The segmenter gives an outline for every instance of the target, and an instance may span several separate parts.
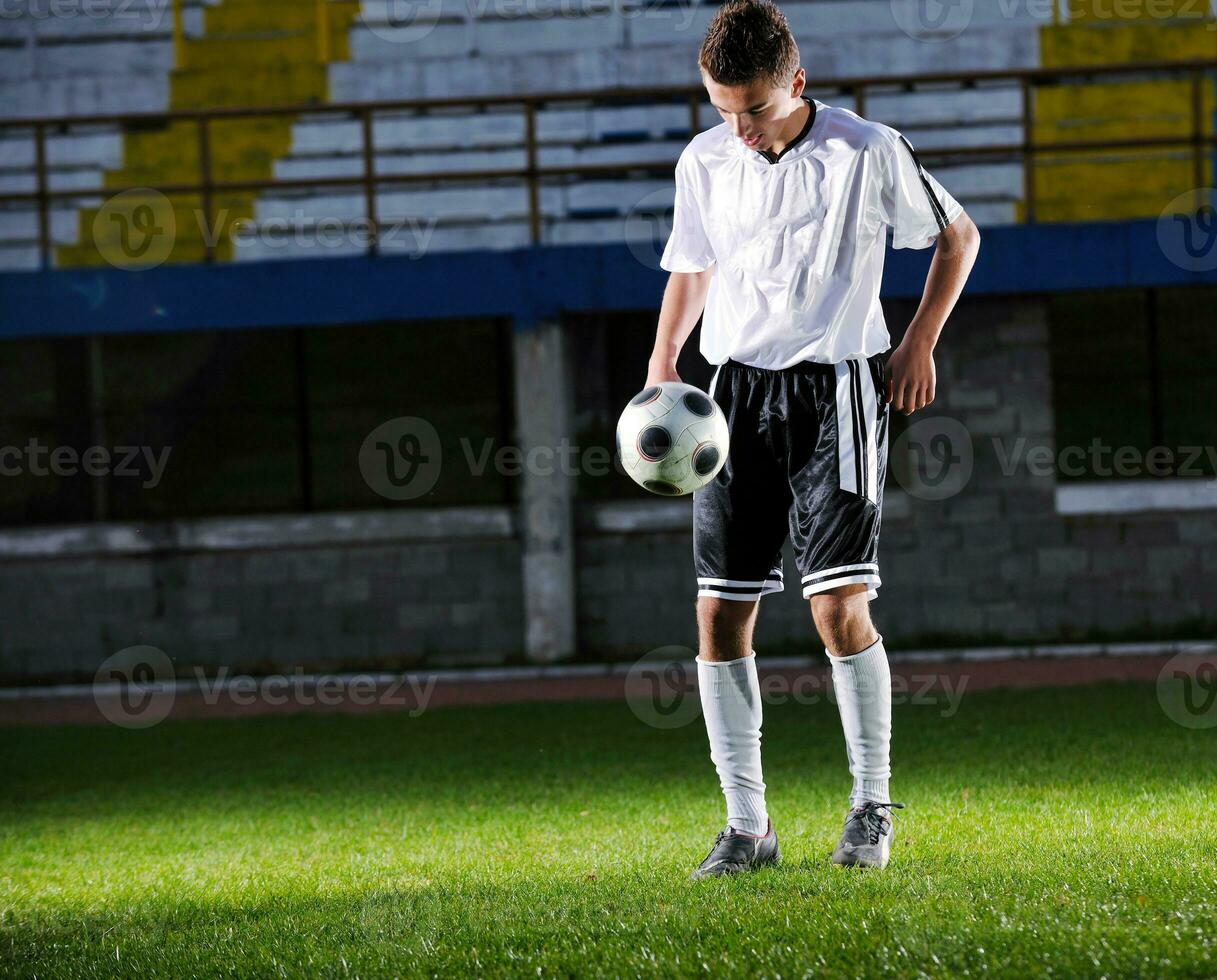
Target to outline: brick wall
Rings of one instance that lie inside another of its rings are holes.
[[[1217,630],[1217,509],[1061,515],[1056,508],[1056,479],[1007,462],[1037,445],[1055,452],[1047,319],[1043,301],[1023,297],[968,300],[954,314],[937,354],[939,396],[921,418],[945,417],[961,424],[974,458],[970,478],[953,495],[936,500],[896,457],[917,451],[916,428],[892,439],[894,482],[888,481],[880,543],[882,586],[871,612],[890,647],[905,647],[1206,636]],[[622,532],[619,520],[606,529],[587,528],[580,542],[580,632],[586,656],[610,658],[669,643],[694,644],[693,579],[688,510],[674,504],[666,530],[657,534],[655,516],[643,523],[643,534]],[[763,599],[756,647],[801,652],[821,648],[814,640],[807,605],[794,586],[794,556],[786,549],[787,591]]]
[[[10,532],[0,537],[0,607],[5,621],[0,636],[0,675],[6,681],[90,679],[104,658],[131,645],[153,645],[167,652],[180,673],[197,666],[212,674],[222,666],[234,672],[359,669],[493,663],[520,658],[522,635],[520,556],[511,513],[505,508],[464,508],[452,511],[351,514],[235,521],[214,520],[129,528],[107,526]]]
[[[126,525],[0,531],[0,672],[5,682],[91,677],[103,658],[132,644],[158,645],[179,665],[247,671],[520,663],[525,657],[519,518],[508,506]],[[872,612],[890,647],[1212,636],[1217,621],[1217,508],[1059,514],[1055,478],[1002,464],[1019,447],[1045,446],[1055,453],[1046,315],[1043,303],[1033,298],[968,300],[952,319],[938,355],[939,398],[918,425],[957,424],[951,454],[962,455],[961,430],[974,459],[969,479],[939,500],[916,478],[917,426],[895,431],[880,550],[882,586]],[[575,554],[578,658],[591,661],[628,659],[659,645],[695,643],[690,502],[647,497],[578,507]],[[806,605],[794,587],[763,601],[757,648],[803,653],[816,649]]]

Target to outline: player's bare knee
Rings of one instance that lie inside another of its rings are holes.
[[[750,653],[752,623],[757,611],[757,601],[726,600],[708,596],[698,598],[697,610],[700,644],[700,654],[704,659],[717,661],[737,659]]]
[[[813,595],[810,601],[812,616],[818,633],[828,651],[835,656],[843,656],[858,652],[873,642],[877,634],[871,621],[865,585],[853,585]]]

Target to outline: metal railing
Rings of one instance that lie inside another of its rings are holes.
[[[675,159],[541,167],[538,162],[537,113],[545,107],[580,104],[686,105],[690,137],[701,130],[700,116],[706,93],[701,87],[638,88],[431,99],[413,99],[97,115],[0,118],[0,132],[16,129],[33,131],[36,190],[0,193],[0,203],[33,202],[38,211],[38,245],[42,268],[50,267],[49,209],[52,201],[111,196],[134,188],[165,193],[199,195],[203,214],[210,221],[215,194],[231,191],[268,191],[358,187],[364,194],[370,251],[377,251],[378,225],[376,193],[383,186],[447,183],[475,184],[513,178],[527,183],[529,236],[533,244],[541,241],[540,187],[543,181],[561,177],[588,177],[634,173],[671,173]],[[1206,185],[1207,152],[1217,146],[1217,136],[1204,131],[1204,84],[1212,85],[1217,59],[1185,62],[1154,62],[1108,66],[941,73],[808,80],[808,91],[820,94],[834,92],[852,97],[857,112],[865,115],[867,96],[877,90],[914,91],[920,86],[954,84],[963,87],[1008,82],[1020,89],[1022,138],[1019,142],[978,146],[917,147],[922,159],[949,160],[1016,158],[1024,163],[1022,197],[1026,222],[1036,221],[1035,159],[1049,153],[1190,147],[1195,188]],[[474,111],[519,106],[524,116],[525,167],[469,171],[436,171],[401,174],[377,174],[373,122],[378,113],[412,111],[423,113],[461,109]],[[292,179],[219,180],[214,177],[210,131],[216,121],[258,117],[306,115],[313,119],[325,116],[356,119],[360,122],[362,172],[356,176],[322,176]],[[1138,76],[1190,81],[1190,123],[1186,134],[1118,139],[1043,141],[1035,139],[1035,89],[1073,80],[1104,80]],[[61,189],[49,188],[46,147],[47,133],[82,126],[110,125],[145,129],[188,121],[196,126],[199,180],[188,183]],[[214,260],[215,242],[206,241],[205,258]]]

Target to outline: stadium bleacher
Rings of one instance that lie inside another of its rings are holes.
[[[244,106],[253,90],[266,105],[317,105],[374,100],[475,98],[630,87],[641,76],[654,86],[695,84],[695,51],[713,4],[530,3],[490,5],[439,0],[407,6],[378,2],[313,4],[230,0],[182,4],[176,38],[171,7],[113,1],[110,16],[45,17],[30,3],[0,23],[0,71],[9,115],[37,118]],[[830,105],[857,106],[847,79],[1211,57],[1217,44],[1211,21],[1183,16],[1169,25],[1098,21],[1075,2],[1066,22],[1054,23],[1051,8],[986,0],[972,4],[966,31],[921,28],[887,0],[800,2],[784,4],[810,74],[844,81],[812,92]],[[653,165],[673,161],[691,132],[687,105],[654,96],[630,104],[540,105],[535,113],[537,166],[644,165],[638,171],[555,178],[540,189],[538,231],[542,245],[623,239],[635,209],[663,211],[665,178]],[[387,176],[525,169],[526,116],[521,107],[472,105],[383,111],[372,119],[374,172]],[[216,181],[356,179],[363,171],[361,123],[351,112],[309,113],[211,122],[211,178]],[[180,120],[171,124],[72,123],[47,132],[46,185],[50,191],[198,183],[197,126]],[[1185,185],[1195,166],[1189,147],[1039,158],[1034,162],[1038,221],[1119,218],[1156,213],[1166,189]],[[866,88],[864,112],[899,129],[922,151],[1020,144],[1026,94],[1016,79],[960,80]],[[1034,91],[1034,135],[1038,141],[1186,134],[1192,122],[1189,78],[1146,78],[1053,86]],[[530,244],[529,191],[523,179],[470,183],[442,181],[378,188],[375,214],[382,223],[421,222],[431,229],[428,248],[509,248]],[[295,254],[346,255],[361,248],[354,240],[322,245],[307,240],[321,218],[350,225],[367,216],[362,189],[298,187],[218,194],[212,212],[228,208],[221,236],[215,258],[244,261]],[[983,226],[1026,219],[1024,162],[1020,153],[935,160],[935,171]],[[47,223],[56,267],[107,262],[108,245],[93,228],[103,197],[52,198]],[[0,212],[0,268],[38,267],[38,219],[33,200],[7,202]],[[33,130],[9,127],[0,132],[0,193],[33,193],[37,188]],[[173,262],[206,257],[197,215],[200,198],[193,194],[172,196],[178,231]],[[1080,182],[1109,189],[1080,207],[1069,190]],[[1213,84],[1204,85],[1202,117],[1212,131]],[[703,129],[719,121],[704,99],[696,122]],[[1154,159],[1152,187],[1138,168]]]

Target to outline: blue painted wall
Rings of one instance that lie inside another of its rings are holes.
[[[520,329],[561,312],[658,308],[667,274],[642,264],[625,245],[544,247],[507,252],[445,253],[421,257],[360,257],[201,266],[165,266],[142,272],[102,269],[0,274],[0,337],[100,334],[124,332],[315,325],[495,315],[512,316]],[[1067,225],[1013,226],[983,230],[981,251],[967,294],[1009,294],[1217,282],[1217,271],[1189,272],[1170,261],[1160,248],[1155,220]],[[883,295],[894,297],[919,297],[932,250],[888,252]]]

